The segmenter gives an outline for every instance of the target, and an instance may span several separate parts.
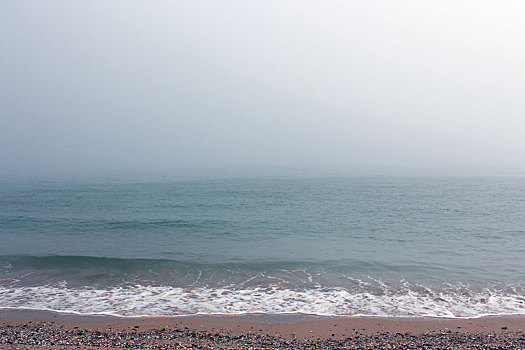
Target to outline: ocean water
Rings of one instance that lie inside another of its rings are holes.
[[[490,314],[525,314],[525,178],[439,177],[418,178],[357,177],[351,178],[250,179],[208,180],[130,183],[115,181],[92,183],[50,181],[0,182],[0,307],[54,310],[90,314],[109,314],[127,316],[185,315],[203,313],[233,314],[258,312],[273,313],[303,313],[325,315],[427,316],[472,317]]]

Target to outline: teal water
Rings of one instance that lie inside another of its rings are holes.
[[[376,178],[243,179],[129,183],[115,181],[98,183],[50,182],[0,182],[0,306],[125,315],[173,315],[203,313],[296,312],[337,315],[432,316],[466,317],[487,314],[520,314],[525,312],[525,178]]]

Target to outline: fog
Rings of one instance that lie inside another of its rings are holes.
[[[313,174],[525,174],[525,3],[521,1],[390,1],[194,1],[35,1],[3,0],[0,20],[0,175],[121,174],[174,174],[188,172],[213,175],[306,173]]]

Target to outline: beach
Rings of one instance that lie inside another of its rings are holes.
[[[434,318],[356,317],[327,317],[298,314],[281,314],[206,315],[171,317],[136,317],[130,318],[96,315],[92,316],[60,313],[45,311],[2,309],[0,313],[0,349],[91,349],[102,348],[121,349],[128,348],[183,349],[195,348],[206,349],[363,349],[405,349],[418,348],[441,349],[519,349],[525,347],[525,316],[494,316],[460,319]]]
[[[0,211],[0,349],[525,349],[525,98],[525,1],[152,1],[5,1],[0,10]]]

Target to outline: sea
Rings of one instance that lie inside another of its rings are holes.
[[[295,313],[318,315],[408,317],[430,316],[455,318],[525,314],[525,177],[378,177],[323,177],[168,180],[164,181],[127,181],[112,179],[98,181],[20,180],[0,181],[0,308],[48,310],[81,314],[102,314],[124,316],[170,316],[204,314]]]

